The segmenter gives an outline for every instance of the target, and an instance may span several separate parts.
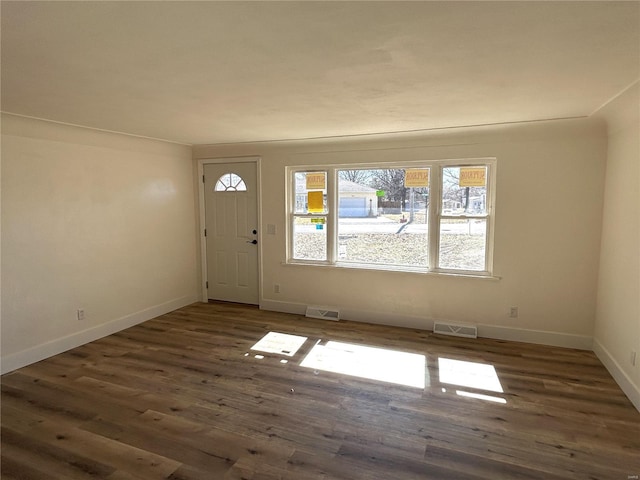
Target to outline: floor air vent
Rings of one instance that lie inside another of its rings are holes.
[[[470,325],[458,324],[446,322],[434,322],[433,333],[446,335],[463,337],[472,338],[477,338],[477,327]]]
[[[331,320],[336,321],[340,320],[339,312],[337,309],[333,309],[329,307],[323,307],[307,306],[305,317]]]

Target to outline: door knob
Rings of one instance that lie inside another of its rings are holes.
[[[249,243],[254,244],[254,245],[258,243],[258,242],[255,238],[254,240],[248,241],[246,242]]]

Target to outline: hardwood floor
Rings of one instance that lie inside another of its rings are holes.
[[[542,479],[637,479],[640,474],[640,416],[592,352],[482,339],[463,339],[433,335],[429,332],[356,323],[323,321],[226,304],[194,304],[127,330],[2,376],[2,479],[245,479],[249,480],[358,479]],[[269,331],[308,337],[300,349],[292,356],[250,350]],[[352,358],[366,376],[391,375],[392,383],[328,371],[345,365]],[[371,346],[380,350],[360,349],[343,343]]]

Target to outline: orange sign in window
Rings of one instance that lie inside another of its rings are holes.
[[[325,172],[319,173],[306,173],[306,190],[324,190],[326,187]]]
[[[481,187],[486,185],[486,167],[466,167],[460,169],[459,187]]]
[[[429,187],[429,169],[405,169],[405,187]]]

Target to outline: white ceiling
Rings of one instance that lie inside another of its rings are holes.
[[[640,2],[241,2],[50,2],[2,1],[2,110],[11,113],[190,144],[218,143],[349,135],[588,116],[640,77]]]

